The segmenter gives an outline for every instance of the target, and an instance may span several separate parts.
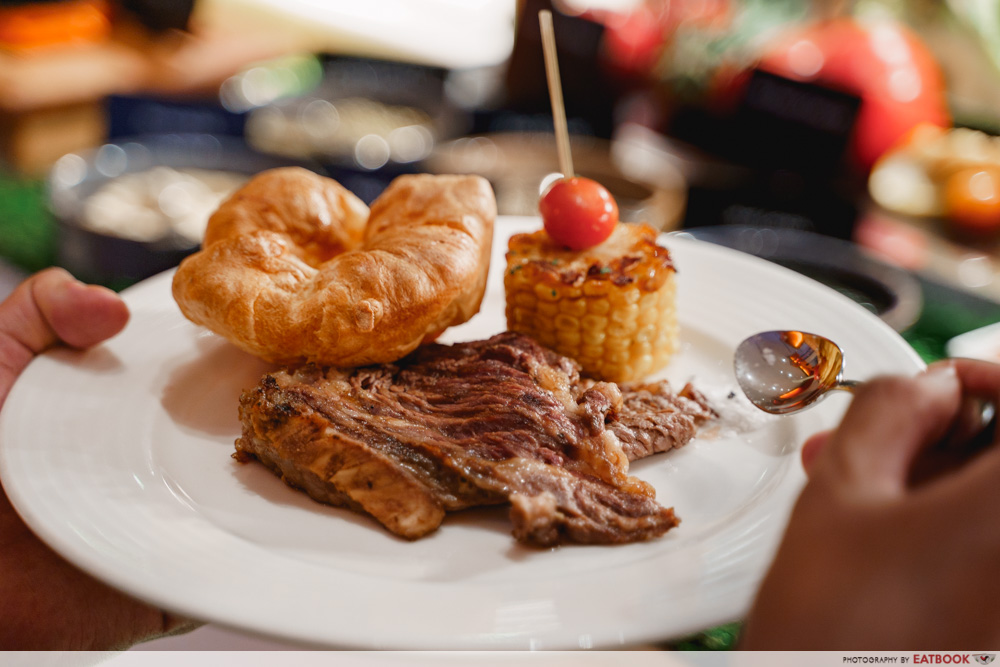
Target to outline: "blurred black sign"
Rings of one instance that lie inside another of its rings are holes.
[[[189,20],[194,8],[195,0],[120,0],[121,6],[135,15],[144,25],[154,30],[166,30],[173,29],[184,30],[188,29]]]
[[[855,94],[817,84],[798,81],[761,70],[751,71],[738,107],[724,116],[691,109],[673,128],[681,138],[704,149],[727,165],[725,169],[703,170],[706,176],[691,181],[684,226],[733,225],[805,230],[841,238],[849,238],[857,217],[856,202],[860,180],[847,157],[862,100]]]
[[[217,99],[179,99],[167,97],[136,95],[111,95],[105,101],[108,124],[108,136],[111,140],[142,135],[169,134],[185,134],[190,133],[233,136],[243,137],[246,121],[246,114],[231,112],[221,106]]]
[[[830,174],[841,168],[861,103],[859,96],[821,85],[798,81],[760,70],[753,70],[747,86],[745,96],[733,120],[735,159],[744,164],[769,168],[787,168],[803,173]]]

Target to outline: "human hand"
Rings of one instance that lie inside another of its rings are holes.
[[[809,440],[802,451],[809,479],[794,509],[784,538],[745,624],[740,648],[779,650],[945,650],[1000,644],[1000,449],[995,442],[960,464],[915,485],[910,476],[935,443],[940,443],[969,397],[1000,403],[1000,365],[968,360],[952,360],[935,364],[917,378],[879,378],[860,388],[838,428]]]
[[[190,629],[191,623],[130,598],[88,576],[55,554],[28,529],[11,505],[5,493],[0,493],[0,601],[0,650],[105,650],[125,648],[141,641]],[[102,287],[83,285],[62,269],[47,269],[25,280],[0,306],[0,407],[18,376],[38,353],[59,344],[86,349],[121,331],[130,316],[125,303],[113,292]]]

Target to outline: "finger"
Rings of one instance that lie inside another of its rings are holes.
[[[36,274],[24,281],[0,306],[0,334],[8,343],[21,347],[27,359],[60,342],[79,348],[89,347],[115,334],[125,326],[129,316],[127,307],[117,294],[107,288],[80,283],[63,269],[49,268]]]
[[[61,342],[80,348],[89,347],[115,334],[125,326],[129,316],[128,309],[117,294],[103,287],[85,285],[77,281],[66,270],[51,268],[37,273],[20,284],[0,305],[0,403],[1,405],[14,381],[35,355]]]
[[[816,434],[807,439],[803,445],[800,453],[803,466],[808,476],[816,459],[827,444],[832,434],[832,431],[824,431]]]
[[[930,465],[938,465],[931,473],[933,488],[925,488],[932,503],[945,503],[949,497],[964,498],[969,506],[959,512],[964,516],[971,517],[985,513],[983,525],[1000,526],[995,520],[996,513],[1000,507],[1000,485],[996,484],[1000,476],[1000,428],[994,428],[992,433],[986,432],[987,441],[980,437],[973,438],[962,447],[961,443],[945,451],[936,452],[941,456],[930,458]],[[952,366],[961,382],[965,396],[991,402],[996,410],[1000,410],[1000,365],[990,362],[968,359],[953,359],[943,362]]]
[[[981,433],[986,419],[990,418],[1000,406],[1000,365],[994,363],[969,359],[949,359],[932,365],[931,370],[941,366],[950,366],[957,376],[962,386],[963,405],[948,437],[947,448],[965,450],[968,441]]]
[[[952,367],[956,373],[966,394],[1000,403],[1000,364],[985,361],[970,359],[950,359],[943,362],[938,362],[930,367],[934,368],[940,365],[947,365]]]
[[[128,321],[129,313],[126,305],[116,293],[104,287],[81,283],[60,268],[39,273],[33,285],[32,296],[45,322],[58,341],[76,348],[88,348],[101,342],[121,331]],[[42,349],[35,347],[36,353]]]
[[[910,378],[896,376],[877,378],[868,382],[858,390],[842,421],[813,463],[813,476],[820,473],[832,475],[853,486],[874,493],[898,493],[905,489],[908,473],[916,456],[930,444],[940,440],[951,424],[961,405],[962,390],[957,372],[951,364],[935,365],[917,376]]]
[[[929,481],[956,471],[985,449],[995,445],[998,434],[995,424],[986,423],[1000,405],[1000,366],[987,362],[965,359],[939,362],[933,366],[946,365],[951,366],[962,384],[962,401],[959,411],[944,438],[925,449],[915,460],[910,475],[910,485],[914,487],[924,485]]]

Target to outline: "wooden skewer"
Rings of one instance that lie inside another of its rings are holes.
[[[539,13],[539,19],[548,86],[552,109],[554,128],[560,168],[565,178],[570,178],[574,176],[574,172],[565,110],[562,94],[561,82],[558,65],[552,17],[551,11],[542,9]]]

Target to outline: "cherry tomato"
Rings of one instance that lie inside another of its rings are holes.
[[[993,236],[1000,233],[1000,171],[995,168],[982,168],[974,167],[959,170],[948,178],[944,186],[945,211],[956,231],[979,236]]]
[[[599,244],[609,237],[618,221],[619,213],[617,204],[610,192],[596,181],[583,177],[572,177],[558,180],[541,197],[539,207],[545,230],[554,241],[575,250],[582,250]]]

